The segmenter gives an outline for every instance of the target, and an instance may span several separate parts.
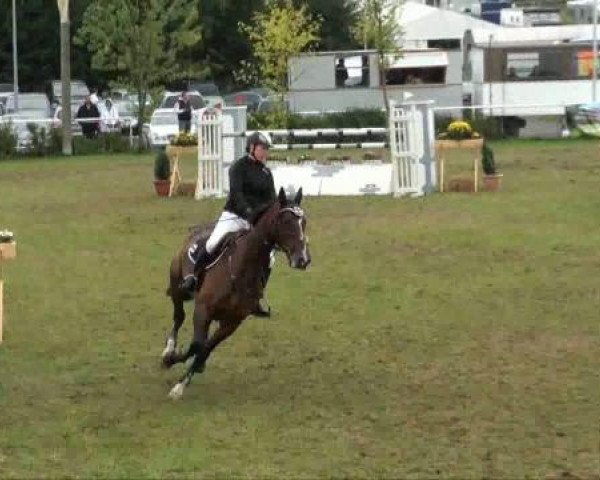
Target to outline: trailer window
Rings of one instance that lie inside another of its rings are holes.
[[[539,76],[540,61],[538,52],[513,52],[511,53],[507,53],[506,70],[506,78],[509,80],[525,80]]]
[[[386,85],[407,85],[430,84],[445,84],[445,79],[446,67],[427,67],[423,68],[392,68],[386,71]]]
[[[460,50],[461,46],[461,41],[458,39],[435,39],[433,40],[427,40],[427,48],[434,48],[446,50]]]
[[[335,82],[336,88],[361,87],[366,87],[370,86],[370,82],[369,57],[366,55],[351,55],[349,56],[339,56],[335,57]]]

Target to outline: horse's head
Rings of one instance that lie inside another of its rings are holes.
[[[308,246],[308,238],[305,233],[306,229],[307,221],[304,211],[300,206],[302,199],[302,188],[297,192],[293,200],[288,200],[282,187],[279,192],[277,204],[279,208],[276,215],[273,228],[273,238],[275,245],[285,252],[291,267],[301,269],[306,269],[311,262],[311,258]]]

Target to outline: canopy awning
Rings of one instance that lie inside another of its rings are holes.
[[[422,52],[405,52],[401,58],[391,58],[389,68],[397,69],[408,68],[419,68],[442,67],[448,67],[448,58],[446,52],[437,51],[435,52]]]

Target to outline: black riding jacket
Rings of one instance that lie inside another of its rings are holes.
[[[257,216],[268,206],[275,201],[276,195],[272,173],[267,166],[247,155],[238,160],[231,166],[229,171],[230,189],[229,195],[226,203],[224,209],[235,214],[251,223],[257,220]]]
[[[177,99],[178,111],[178,121],[190,121],[192,117],[192,107],[190,101],[185,101],[181,98]]]

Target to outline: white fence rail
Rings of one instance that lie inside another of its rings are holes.
[[[221,112],[217,110],[205,112],[201,117],[198,124],[198,176],[195,194],[196,199],[215,196],[219,197],[223,195],[223,178],[224,174],[223,163],[223,120]]]

